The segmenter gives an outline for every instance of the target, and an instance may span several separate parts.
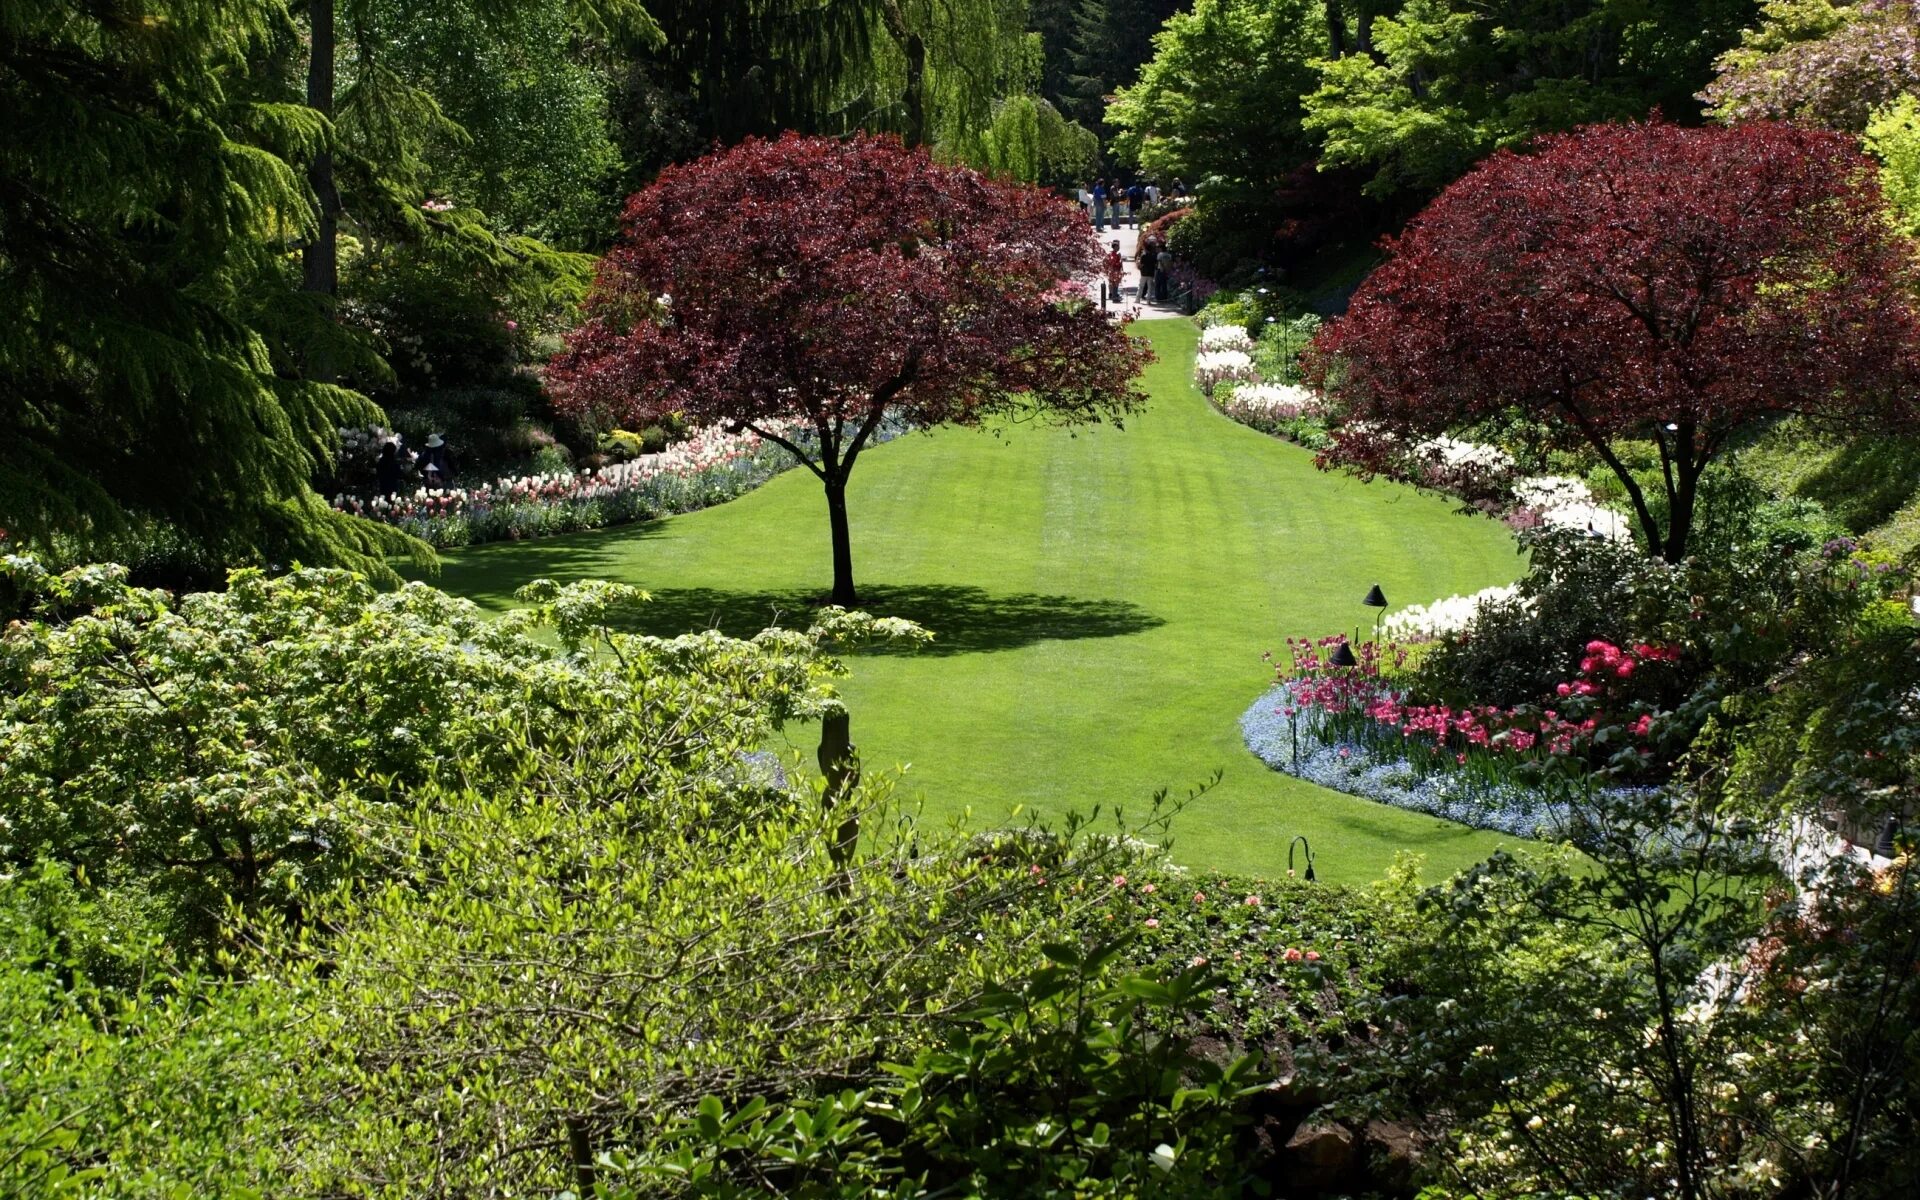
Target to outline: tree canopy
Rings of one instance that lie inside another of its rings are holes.
[[[924,426],[1024,417],[1066,422],[1118,418],[1144,400],[1131,381],[1149,354],[1063,283],[1096,268],[1094,235],[1073,205],[1032,188],[993,181],[968,168],[944,165],[889,138],[862,136],[843,141],[789,135],[776,141],[756,140],[668,171],[627,205],[624,238],[604,259],[583,323],[550,371],[563,405],[631,420],[676,410],[692,420],[748,429],[787,446],[825,485],[833,531],[836,603],[855,599],[844,495],[847,474],[884,419]]]
[[[1832,421],[1865,416],[1909,423],[1920,335],[1912,247],[1892,232],[1870,163],[1849,136],[1771,123],[1694,130],[1654,123],[1589,127],[1544,139],[1529,153],[1500,152],[1450,187],[1389,245],[1389,260],[1363,283],[1346,317],[1325,327],[1312,348],[1309,374],[1345,408],[1334,459],[1367,467],[1402,439],[1515,416],[1549,442],[1591,449],[1618,475],[1650,550],[1672,561],[1685,556],[1700,477],[1737,432],[1770,415],[1797,412]],[[1660,458],[1657,504],[1618,453],[1626,438],[1651,442]]]
[[[1840,129],[1861,130],[1874,112],[1904,95],[1920,92],[1920,5],[1910,0],[1773,0],[1763,7],[1761,24],[1744,32],[1740,45],[1717,59],[1718,77],[1699,95],[1714,115],[1726,120],[1761,118],[1805,120]]]
[[[1198,0],[1190,10],[1173,14],[1154,39],[1155,55],[1141,70],[1138,82],[1117,92],[1106,118],[1117,131],[1115,151],[1155,175],[1217,180],[1239,191],[1266,192],[1315,152],[1301,122],[1300,97],[1314,88],[1315,75],[1309,63],[1325,51],[1325,32],[1314,19],[1320,5],[1312,0]]]
[[[115,0],[79,7],[9,0],[0,5],[0,104],[8,112],[9,134],[0,145],[0,492],[0,524],[14,541],[96,543],[162,526],[216,557],[353,562],[384,570],[375,555],[405,549],[409,541],[329,510],[308,484],[316,469],[331,459],[337,428],[377,419],[378,411],[355,393],[301,376],[301,362],[317,348],[341,342],[322,308],[295,293],[287,258],[315,230],[300,167],[330,141],[330,125],[250,70],[287,52],[295,34],[282,7],[271,0]]]
[[[1304,161],[1371,170],[1370,192],[1430,195],[1495,148],[1517,145],[1532,134],[1602,120],[1642,117],[1657,108],[1680,120],[1698,110],[1692,95],[1709,81],[1713,57],[1732,45],[1754,9],[1749,0],[1662,0],[1654,5],[1587,0],[1570,5],[1532,0],[1503,0],[1490,6],[1449,0],[1307,4],[1295,0],[1199,0],[1190,12],[1174,16],[1155,39],[1155,54],[1135,85],[1118,93],[1109,113],[1121,150],[1160,171],[1216,180],[1230,190],[1265,187]]]

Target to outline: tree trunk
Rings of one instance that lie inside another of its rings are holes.
[[[834,579],[831,600],[832,604],[852,608],[858,601],[853,578],[850,532],[846,502],[844,478],[833,474],[824,483],[829,510],[834,571]]]
[[[337,228],[341,202],[334,182],[333,159],[329,149],[320,150],[309,165],[308,178],[318,205],[315,234],[303,249],[303,290],[329,295],[337,291]],[[311,44],[307,93],[307,105],[331,120],[333,116],[336,66],[335,0],[310,0],[309,11]]]
[[[925,145],[928,140],[925,85],[926,50],[924,38],[910,27],[897,0],[885,0],[881,10],[884,25],[905,58],[906,72],[903,100],[905,115],[904,141],[910,148]]]
[[[1696,510],[1698,483],[1701,472],[1690,463],[1684,461],[1679,464],[1678,475],[1670,500],[1666,537],[1659,555],[1669,563],[1680,563],[1685,557]]]
[[[1325,7],[1325,17],[1330,53],[1333,58],[1343,58],[1347,51],[1347,43],[1345,19],[1337,0],[1329,0]]]

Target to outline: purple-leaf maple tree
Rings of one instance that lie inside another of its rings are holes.
[[[1920,88],[1920,0],[1777,0],[1762,7],[1762,25],[1743,36],[1746,44],[1722,55],[1717,61],[1718,78],[1698,95],[1712,115],[1728,121],[1761,118],[1798,120],[1849,131],[1861,131],[1876,110]]]
[[[827,499],[834,567],[833,603],[856,603],[846,493],[848,476],[875,433],[890,417],[917,427],[1021,420],[1066,423],[1118,420],[1145,401],[1134,380],[1151,355],[1066,282],[1097,270],[1094,234],[1073,204],[1030,187],[991,180],[970,169],[942,164],[888,137],[819,138],[788,134],[777,140],[752,140],[666,172],[627,203],[622,238],[603,261],[581,325],[548,373],[562,407],[637,424],[667,413],[753,432],[788,449],[821,480]]]
[[[1914,306],[1914,249],[1885,219],[1873,165],[1846,135],[1770,122],[1697,129],[1657,122],[1592,126],[1541,139],[1527,153],[1501,152],[1455,182],[1386,247],[1390,257],[1358,289],[1345,316],[1323,328],[1306,355],[1309,380],[1324,389],[1338,414],[1333,447],[1322,460],[1367,472],[1385,469],[1411,440],[1492,421],[1532,433],[1543,445],[1590,449],[1618,476],[1650,552],[1674,561],[1686,554],[1700,477],[1740,430],[1780,414],[1799,413],[1828,426],[1913,422],[1919,329]],[[1657,483],[1645,488],[1626,460],[1629,441],[1651,444],[1658,460]]]

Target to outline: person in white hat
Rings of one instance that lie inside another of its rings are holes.
[[[418,458],[418,464],[428,488],[441,488],[448,477],[446,444],[440,433],[434,432],[428,436]]]

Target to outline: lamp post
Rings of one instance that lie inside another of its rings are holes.
[[[1371,587],[1362,601],[1362,605],[1377,609],[1375,624],[1375,641],[1377,646],[1380,639],[1380,632],[1388,602],[1380,585],[1376,583]]]
[[[1305,871],[1304,878],[1307,882],[1315,882],[1314,854],[1309,841],[1305,835],[1298,835],[1289,843],[1288,866],[1289,877],[1294,874],[1294,855],[1296,847],[1304,850]]]
[[[1369,590],[1362,601],[1363,605],[1380,610],[1375,619],[1375,643],[1377,648],[1380,637],[1381,625],[1388,602],[1381,587],[1376,583]],[[1355,636],[1351,641],[1341,643],[1329,657],[1329,664],[1338,667],[1352,667],[1360,665],[1351,648],[1353,643],[1359,640],[1357,629]]]

